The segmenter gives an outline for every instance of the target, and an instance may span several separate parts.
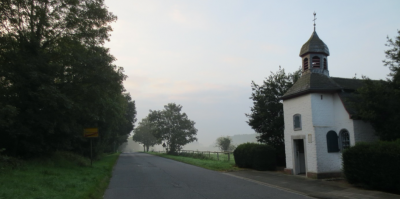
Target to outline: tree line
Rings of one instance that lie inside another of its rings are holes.
[[[98,127],[100,136],[93,142],[96,153],[111,151],[127,139],[129,133],[133,130],[136,116],[135,102],[125,90],[122,84],[126,77],[123,68],[113,64],[114,58],[104,46],[104,42],[109,39],[111,28],[110,23],[116,21],[117,17],[107,10],[103,0],[79,0],[75,1],[57,0],[9,0],[0,2],[0,148],[5,148],[5,153],[16,156],[26,157],[43,155],[56,150],[64,150],[76,152],[85,155],[89,153],[89,140],[83,137],[83,128]]]

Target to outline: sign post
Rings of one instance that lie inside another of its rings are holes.
[[[83,132],[84,137],[89,138],[94,138],[98,137],[98,128],[85,128]],[[90,151],[91,167],[92,165],[92,139],[90,139]]]

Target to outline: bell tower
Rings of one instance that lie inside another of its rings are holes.
[[[320,73],[329,76],[328,63],[329,50],[327,46],[318,36],[315,29],[315,19],[316,14],[314,11],[314,31],[309,39],[302,47],[299,56],[301,57],[302,61],[302,73]]]

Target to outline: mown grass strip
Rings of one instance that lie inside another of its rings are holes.
[[[225,161],[221,161],[206,159],[198,159],[190,157],[177,156],[164,154],[163,153],[147,152],[149,154],[155,155],[166,158],[182,162],[193,165],[212,170],[219,171],[230,171],[243,170],[240,168],[236,167],[234,161],[229,161],[231,162]]]
[[[111,177],[112,169],[120,153],[105,156],[99,160],[93,162],[93,166],[83,166],[76,162],[64,157],[54,157],[47,159],[26,161],[22,166],[15,169],[5,168],[0,168],[0,199],[22,198],[27,199],[46,199],[50,198],[55,199],[99,199],[103,197],[104,192],[107,187]]]

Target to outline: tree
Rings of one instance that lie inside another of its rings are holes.
[[[272,71],[270,76],[264,80],[262,85],[258,85],[253,82],[251,86],[253,92],[251,98],[253,101],[253,107],[251,107],[251,113],[245,115],[250,119],[246,122],[260,135],[257,137],[258,141],[273,146],[277,151],[279,157],[278,163],[283,164],[284,160],[284,129],[283,106],[281,98],[287,91],[299,78],[301,74],[301,68],[293,73],[286,74],[284,68],[283,70],[280,66],[278,72],[274,73]]]
[[[391,48],[385,52],[386,58],[383,62],[385,66],[388,66],[391,72],[387,81],[379,80],[381,81],[375,81],[365,78],[365,82],[364,86],[358,89],[353,97],[354,97],[352,105],[354,108],[356,113],[355,118],[361,119],[370,123],[373,127],[381,140],[390,141],[395,140],[400,138],[400,102],[399,104],[400,95],[400,29],[395,41],[394,41],[388,37],[387,46]]]
[[[182,107],[181,105],[177,105],[174,103],[170,103],[164,106],[164,110],[160,111],[154,111],[150,110],[149,116],[148,116],[155,129],[155,136],[160,140],[164,141],[165,145],[169,154],[174,154],[178,151],[185,145],[189,143],[197,140],[196,136],[197,130],[194,126],[195,122],[188,119],[187,113],[181,113]]]
[[[95,152],[100,154],[104,151],[111,151],[113,145],[121,144],[133,128],[136,114],[135,105],[123,87],[122,83],[126,77],[123,73],[123,68],[115,66],[112,61],[116,60],[103,45],[108,38],[111,30],[110,23],[115,21],[116,17],[107,10],[102,0],[77,0],[73,1],[57,0],[9,0],[0,2],[0,125],[0,145],[7,148],[6,152],[18,156],[25,156],[40,155],[57,150],[67,150],[89,155],[89,140],[82,137],[82,130],[86,127],[99,127],[100,137],[94,142]]]
[[[228,151],[232,151],[236,148],[232,143],[232,138],[229,136],[225,136],[227,137],[221,137],[217,138],[215,146],[219,148],[220,150],[225,152]]]
[[[149,151],[149,147],[156,145],[154,144],[159,144],[161,143],[153,134],[155,131],[152,129],[153,127],[148,118],[144,118],[135,129],[133,137],[132,136],[133,141],[139,142],[139,143],[143,144],[144,150],[145,151]]]

